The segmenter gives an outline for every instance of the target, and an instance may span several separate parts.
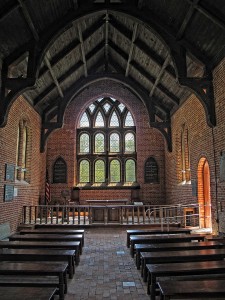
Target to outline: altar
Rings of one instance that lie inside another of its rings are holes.
[[[90,206],[90,220],[88,220],[92,223],[105,223],[103,224],[112,223],[119,223],[121,222],[122,214],[122,207],[123,205],[127,205],[129,201],[128,199],[118,199],[114,200],[86,200],[86,201]]]

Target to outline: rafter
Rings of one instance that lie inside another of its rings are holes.
[[[109,31],[109,16],[108,11],[106,11],[105,22],[105,71],[108,72],[108,66],[109,56],[108,58],[109,54],[108,47]]]
[[[170,61],[170,57],[168,53],[167,56],[158,75],[152,88],[149,95],[152,96],[153,96],[154,92],[156,88],[164,73],[165,69],[169,63]]]
[[[18,2],[14,0],[10,0],[9,3],[2,8],[0,14],[0,22],[2,21],[16,9],[19,7],[19,3]]]
[[[125,75],[127,77],[129,72],[130,62],[132,58],[134,46],[134,42],[136,38],[138,26],[138,23],[135,23],[134,26],[132,37],[130,48],[128,59],[127,64]]]
[[[81,28],[79,22],[77,25],[79,38],[80,42],[80,45],[82,57],[84,68],[85,77],[87,77],[88,74],[87,69],[87,64],[85,54],[84,45],[82,33]]]
[[[76,11],[78,8],[78,0],[71,0],[72,2],[73,7]]]
[[[189,0],[185,0],[190,4],[194,6],[193,7],[206,17],[212,21],[212,22],[218,26],[224,31],[225,31],[225,24],[224,20],[221,20],[216,14],[211,11],[209,13],[209,11],[198,4],[193,2],[194,1]]]
[[[178,40],[181,39],[187,27],[187,26],[191,19],[193,15],[195,10],[195,6],[197,5],[200,0],[194,0],[191,4],[184,19],[176,36],[177,41]]]

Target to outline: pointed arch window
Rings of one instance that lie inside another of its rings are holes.
[[[182,182],[189,182],[191,179],[190,162],[189,143],[189,137],[187,125],[183,124],[181,130],[181,165],[182,171],[181,169],[182,177]]]
[[[120,170],[120,164],[119,160],[115,159],[113,159],[112,161],[111,159],[110,166],[110,182],[115,183],[119,183],[121,181]]]
[[[53,168],[53,183],[66,183],[67,181],[67,165],[63,158],[59,157],[55,162]]]
[[[86,112],[84,112],[80,120],[80,127],[90,127],[90,122],[88,116]]]
[[[88,105],[86,109],[83,113],[80,121],[80,125],[77,129],[78,143],[77,148],[78,184],[84,188],[92,189],[119,188],[122,186],[127,186],[132,187],[133,183],[137,184],[136,179],[136,162],[137,158],[136,147],[136,129],[134,123],[134,119],[131,113],[126,106],[114,98],[109,97],[99,98],[99,99]]]
[[[145,163],[145,183],[157,183],[159,182],[158,171],[158,165],[156,161],[153,157],[149,157]]]
[[[95,123],[95,127],[104,127],[105,125],[104,119],[102,113],[99,111],[96,118]]]
[[[133,159],[130,159],[126,160],[125,168],[125,172],[126,182],[135,182],[136,180],[136,165],[134,160]]]
[[[89,153],[90,151],[90,139],[89,134],[86,133],[82,133],[80,136],[80,153]]]
[[[134,152],[135,150],[135,141],[134,134],[130,132],[126,134],[125,137],[125,152]]]
[[[134,121],[132,116],[130,112],[128,110],[125,120],[125,127],[129,127],[134,126]]]
[[[110,136],[110,152],[115,152],[113,153],[120,152],[120,138],[118,133],[112,133]]]
[[[104,135],[101,133],[97,133],[95,136],[95,153],[101,153],[105,152],[105,142]]]
[[[110,127],[119,127],[119,120],[117,115],[115,111],[112,113],[112,115],[110,119]]]
[[[90,180],[90,166],[89,161],[84,159],[85,160],[81,160],[79,166],[79,181],[82,183],[88,183]]]
[[[103,160],[97,160],[95,163],[95,182],[97,183],[101,183],[105,182],[105,164]]]

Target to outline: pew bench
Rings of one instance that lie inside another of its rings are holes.
[[[54,296],[56,293],[56,289],[54,288],[30,287],[21,287],[11,286],[9,290],[9,288],[4,286],[5,287],[0,286],[0,290],[1,300],[7,300],[11,299],[16,300],[28,300],[32,299],[45,300],[54,300]]]
[[[225,299],[225,280],[220,280],[211,280],[189,281],[175,281],[167,280],[158,282],[160,293],[160,300],[181,299],[185,299],[189,298],[194,299],[202,298],[206,299],[213,299],[218,298]]]

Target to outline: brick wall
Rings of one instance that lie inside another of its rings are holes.
[[[16,230],[18,224],[21,222],[22,210],[22,205],[33,205],[38,204],[40,189],[40,179],[42,176],[42,160],[44,156],[40,154],[40,126],[41,120],[39,116],[25,100],[21,96],[15,101],[10,110],[7,124],[4,128],[0,128],[0,224],[6,222],[10,222],[12,231]],[[5,180],[5,163],[16,165],[16,159],[17,137],[18,128],[20,120],[26,120],[29,125],[29,133],[31,136],[31,143],[29,151],[30,158],[29,179],[30,183],[17,180],[14,185],[18,192],[18,196],[14,197],[13,201],[8,202],[4,202],[4,185],[9,182]]]
[[[192,186],[189,184],[181,184],[180,177],[181,168],[180,147],[181,126],[184,124],[188,127],[189,137],[191,176],[192,181],[198,179],[198,167],[201,158],[206,158],[209,164],[210,176],[210,186],[212,206],[213,228],[216,232],[218,225],[216,221],[217,217],[217,203],[220,201],[224,201],[225,187],[225,182],[220,182],[219,177],[220,153],[221,151],[225,151],[225,112],[224,108],[225,98],[225,59],[214,71],[214,88],[217,123],[217,126],[212,129],[206,124],[206,115],[203,106],[196,96],[192,95],[172,117],[172,130],[173,152],[169,154],[166,150],[165,157],[166,191],[168,203],[178,203],[183,204],[198,203],[198,198],[192,195]],[[200,191],[202,186],[197,186]]]
[[[53,132],[48,141],[47,154],[48,168],[51,170],[56,159],[60,156],[67,162],[68,170],[68,184],[51,184],[52,197],[60,199],[61,190],[66,189],[70,189],[77,184],[76,145],[76,127],[80,116],[89,104],[101,97],[106,96],[112,96],[125,104],[134,116],[136,126],[137,138],[137,178],[141,187],[139,192],[141,200],[147,203],[161,204],[165,202],[164,165],[164,141],[162,135],[156,130],[149,127],[148,115],[143,103],[127,90],[120,85],[112,82],[103,81],[96,85],[92,85],[72,101],[68,106],[65,115],[63,128]],[[124,190],[99,190],[93,191],[81,190],[80,195],[81,201],[88,199],[117,199],[126,198],[130,199],[131,189]],[[149,156],[154,156],[159,166],[159,170],[160,184],[148,184],[144,183],[144,166],[145,162]],[[52,180],[52,170],[50,173]]]

